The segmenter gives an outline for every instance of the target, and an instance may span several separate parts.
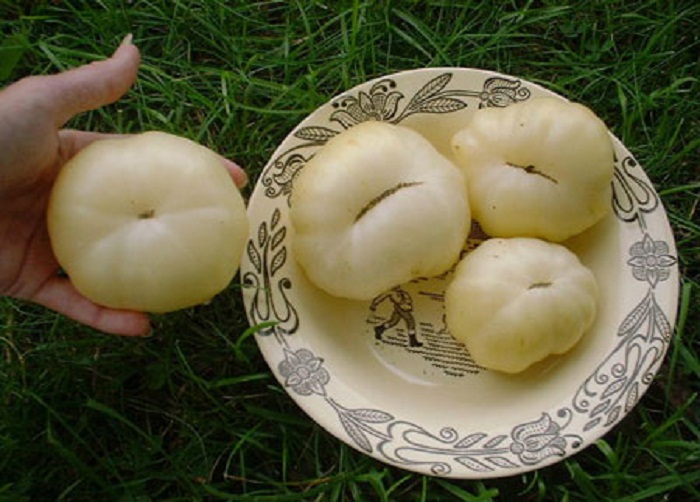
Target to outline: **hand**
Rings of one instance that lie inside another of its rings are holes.
[[[68,278],[58,275],[59,266],[51,249],[45,218],[48,199],[54,180],[64,164],[83,148],[92,142],[112,135],[61,129],[64,124],[76,114],[112,103],[126,93],[135,80],[140,60],[139,52],[128,35],[111,58],[55,75],[24,78],[0,92],[0,212],[0,294],[31,301],[47,307],[104,332],[123,335],[147,335],[151,329],[146,313],[115,310],[96,305],[78,292]],[[246,182],[245,173],[234,163],[222,159],[235,182],[240,186]]]

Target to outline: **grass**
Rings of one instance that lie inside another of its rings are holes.
[[[126,33],[132,32],[144,58],[137,86],[117,104],[77,117],[70,126],[93,130],[131,132],[155,128],[191,137],[240,162],[255,180],[278,143],[306,115],[334,95],[372,77],[414,67],[433,66],[481,67],[521,76],[591,106],[642,163],[662,198],[676,236],[682,279],[682,298],[677,329],[664,365],[638,407],[594,446],[550,468],[499,480],[459,481],[422,476],[386,466],[353,450],[311,422],[287,396],[268,369],[247,326],[238,287],[234,285],[208,305],[155,318],[155,336],[142,341],[103,336],[51,312],[23,302],[0,298],[0,499],[15,500],[512,500],[700,500],[700,360],[697,355],[700,344],[700,81],[700,4],[692,0],[596,0],[574,7],[569,2],[407,1],[268,1],[100,0],[28,1],[0,0],[0,78],[6,83],[30,74],[51,73],[107,56]]]

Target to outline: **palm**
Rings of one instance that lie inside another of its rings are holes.
[[[135,79],[140,58],[138,50],[127,38],[110,59],[78,68],[58,75],[25,79],[0,92],[0,232],[0,294],[28,300],[43,305],[105,332],[126,335],[144,335],[150,330],[148,319],[144,313],[115,310],[98,306],[80,294],[68,279],[59,275],[59,266],[52,251],[46,226],[46,211],[52,184],[63,165],[88,144],[106,136],[102,134],[60,129],[70,118],[83,111],[94,109],[117,100],[127,91]],[[235,163],[221,159],[239,186],[245,185],[246,175]]]
[[[0,163],[0,293],[39,303],[103,331],[126,335],[145,334],[149,329],[148,318],[142,313],[112,310],[96,305],[78,293],[68,279],[58,275],[59,267],[51,248],[46,225],[45,213],[52,184],[61,167],[78,151],[102,135],[59,129],[73,114],[117,100],[129,88],[135,77],[139,59],[135,46],[125,45],[109,60],[56,76],[25,79],[0,93],[0,136],[4,154]]]

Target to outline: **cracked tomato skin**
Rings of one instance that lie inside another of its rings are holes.
[[[208,301],[228,285],[238,269],[248,234],[248,222],[243,198],[218,156],[210,150],[187,139],[159,132],[148,132],[125,138],[102,140],[89,145],[63,167],[52,190],[47,216],[47,223],[53,251],[59,263],[79,291],[94,302],[107,307],[161,313],[192,306]]]
[[[484,108],[475,112],[471,122],[452,138],[452,149],[457,163],[465,174],[473,216],[488,234],[495,237],[531,236],[554,241],[562,241],[587,229],[605,216],[611,207],[614,154],[610,135],[604,123],[588,107],[554,98],[537,98],[502,108]]]
[[[456,268],[454,277],[446,291],[445,302],[446,322],[451,334],[465,345],[476,363],[486,368],[508,373],[517,373],[552,354],[562,354],[572,349],[591,326],[596,316],[598,292],[597,282],[592,272],[580,262],[577,256],[562,245],[534,238],[494,238],[486,241],[462,259]]]
[[[295,182],[291,200],[290,216],[295,234],[293,242],[295,258],[316,286],[335,296],[359,300],[369,300],[393,287],[416,278],[437,275],[449,269],[457,260],[468,234],[471,218],[463,176],[459,169],[417,132],[406,127],[380,122],[369,121],[355,126],[332,138],[306,165]]]

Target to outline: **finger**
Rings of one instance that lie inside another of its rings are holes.
[[[222,162],[229,172],[231,176],[238,188],[242,188],[246,186],[248,182],[248,177],[246,172],[237,164],[229,160],[222,157]]]
[[[128,35],[110,58],[96,62],[54,75],[37,77],[33,81],[41,101],[49,112],[56,126],[60,127],[76,114],[112,103],[126,93],[136,79],[140,58],[138,48],[131,43],[131,39]]]
[[[31,300],[35,302],[63,314],[81,323],[106,333],[127,336],[146,336],[150,334],[151,328],[148,317],[145,313],[139,312],[111,309],[99,306],[95,304],[80,294],[67,278],[54,277],[46,282]]]

